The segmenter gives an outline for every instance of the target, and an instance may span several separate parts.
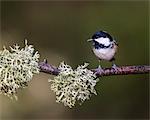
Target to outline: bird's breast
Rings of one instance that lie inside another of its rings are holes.
[[[97,49],[93,48],[93,51],[96,56],[100,59],[110,61],[114,56],[116,52],[117,48],[115,47],[113,48],[101,49]]]

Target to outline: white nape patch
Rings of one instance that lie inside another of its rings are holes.
[[[101,44],[104,44],[106,46],[110,45],[110,39],[108,38],[101,37],[97,39],[94,40]]]

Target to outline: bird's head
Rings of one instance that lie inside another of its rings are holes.
[[[91,41],[92,42],[94,47],[97,48],[107,48],[107,46],[111,46],[110,45],[113,40],[112,36],[106,32],[104,31],[97,31],[99,32],[95,32],[91,38],[86,41],[90,42]]]

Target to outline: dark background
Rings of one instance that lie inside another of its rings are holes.
[[[16,43],[17,43],[23,47],[25,38],[27,38],[29,44],[33,44],[35,48],[39,51],[41,56],[40,60],[47,58],[49,63],[58,66],[61,61],[64,61],[69,64],[74,68],[79,64],[86,62],[90,63],[89,68],[96,68],[98,65],[98,61],[91,51],[91,45],[85,41],[97,30],[104,30],[112,34],[119,44],[119,49],[116,58],[116,63],[118,66],[127,65],[140,65],[149,64],[149,40],[148,1],[103,1],[74,1],[70,2],[60,1],[55,2],[53,1],[31,1],[25,2],[13,1],[1,1],[1,39],[0,43],[1,49],[4,44],[7,47]],[[54,119],[122,119],[144,119],[148,118],[149,96],[149,84],[148,80],[149,78],[148,74],[138,75],[129,75],[102,77],[96,87],[98,95],[94,95],[81,106],[79,105],[71,109],[55,102],[55,94],[50,89],[50,84],[46,81],[54,76],[42,73],[41,73],[35,76],[27,88],[19,91],[18,95],[19,99],[17,102],[9,100],[6,96],[0,95],[0,115],[2,119]],[[110,67],[112,63],[105,62],[101,62],[103,67]]]

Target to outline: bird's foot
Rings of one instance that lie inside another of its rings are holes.
[[[98,69],[102,69],[101,64],[100,66],[99,64]]]
[[[96,70],[96,74],[97,72],[99,75],[103,75],[102,74],[104,71],[101,66],[100,64]]]
[[[113,64],[112,67],[114,70],[118,70],[118,68],[116,64]]]

